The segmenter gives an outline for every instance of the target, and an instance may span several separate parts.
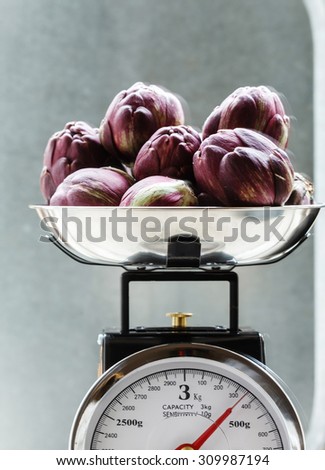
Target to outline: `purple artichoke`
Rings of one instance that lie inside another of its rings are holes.
[[[294,171],[287,153],[272,141],[254,130],[246,129],[236,129],[232,130],[220,130],[204,140],[193,158],[194,175],[200,192],[208,196],[219,205],[228,206],[248,206],[283,205],[289,197],[293,187]]]
[[[286,205],[309,205],[314,203],[314,190],[312,182],[305,176],[297,172],[295,172],[294,179],[293,188],[288,200],[286,201]]]
[[[100,134],[101,142],[108,151],[113,153],[118,156],[123,163],[129,166],[133,165],[137,154],[141,147],[152,135],[156,130],[164,126],[175,125],[179,125],[184,123],[184,112],[181,102],[177,96],[155,85],[147,85],[141,82],[137,82],[132,87],[117,94],[107,109],[106,114],[100,125]]]
[[[200,134],[190,126],[180,125],[178,126],[168,126],[158,129],[141,148],[136,158],[133,170],[133,174],[137,180],[156,175],[162,175],[178,179],[193,181],[194,178],[192,160],[194,154],[198,149],[201,143],[201,139]]]
[[[50,205],[69,206],[118,206],[123,195],[134,182],[133,178],[125,172],[119,169],[111,167],[104,167],[100,168],[86,168],[78,170],[67,176],[61,184],[57,188],[50,200]]]
[[[111,166],[123,169],[123,167],[117,158],[108,153],[100,142],[99,135],[99,129],[93,128],[85,122],[79,121],[67,123],[62,131],[55,132],[49,140],[45,149],[43,161],[43,168],[40,177],[40,183],[42,194],[48,202],[59,184],[70,174],[81,168]]]
[[[219,106],[215,107],[204,123],[202,131],[203,133],[203,139],[215,133],[220,129],[226,129],[245,128],[254,129],[268,136],[276,141],[279,147],[286,148],[288,140],[290,125],[290,118],[285,114],[285,110],[282,102],[278,94],[265,86],[252,87],[246,86],[237,89],[222,102]]]
[[[164,176],[150,176],[139,181],[129,188],[123,196],[120,203],[120,206],[197,206],[197,199],[189,184],[184,181],[171,178]]]

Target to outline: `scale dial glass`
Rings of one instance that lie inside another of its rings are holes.
[[[89,391],[76,416],[70,439],[70,448],[75,449],[113,450],[126,449],[196,450],[235,449],[265,450],[304,449],[303,431],[297,414],[287,394],[272,372],[259,362],[222,348],[204,345],[179,344],[154,347],[128,357],[106,372]]]

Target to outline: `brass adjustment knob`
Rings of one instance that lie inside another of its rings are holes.
[[[187,325],[187,318],[192,316],[192,313],[177,312],[173,312],[171,313],[167,313],[166,316],[171,318],[172,320],[172,327],[177,328],[185,328]]]

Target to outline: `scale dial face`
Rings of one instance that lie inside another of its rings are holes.
[[[128,357],[107,371],[95,384],[86,396],[77,413],[70,437],[70,449],[119,450],[171,449],[185,450],[246,449],[255,450],[304,449],[303,431],[297,414],[287,394],[273,373],[259,362],[219,347],[195,344],[176,344],[154,347]]]

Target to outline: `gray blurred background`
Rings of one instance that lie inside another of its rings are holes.
[[[79,403],[96,378],[98,355],[97,336],[104,327],[119,327],[120,292],[119,287],[121,270],[117,268],[83,266],[74,262],[51,245],[39,242],[41,230],[37,216],[27,205],[44,202],[39,189],[39,177],[45,145],[50,136],[71,120],[83,120],[94,126],[98,126],[110,102],[118,92],[140,81],[161,85],[182,96],[191,110],[186,123],[200,128],[210,111],[236,88],[243,85],[269,85],[281,93],[289,105],[289,113],[292,117],[292,129],[289,146],[296,170],[313,177],[313,55],[309,19],[301,0],[166,0],[162,2],[146,0],[95,0],[0,0],[0,110],[2,137],[0,141],[1,180],[0,303],[0,449],[67,449],[70,428]],[[302,417],[307,428],[313,404],[314,357],[313,236],[289,257],[275,265],[238,269],[240,284],[240,325],[250,326],[265,334],[267,363],[290,387],[300,403]],[[164,324],[166,311],[186,310],[195,313],[195,324],[210,324],[223,322],[223,292],[211,286],[172,286],[139,287],[132,291],[132,323],[151,325]]]

